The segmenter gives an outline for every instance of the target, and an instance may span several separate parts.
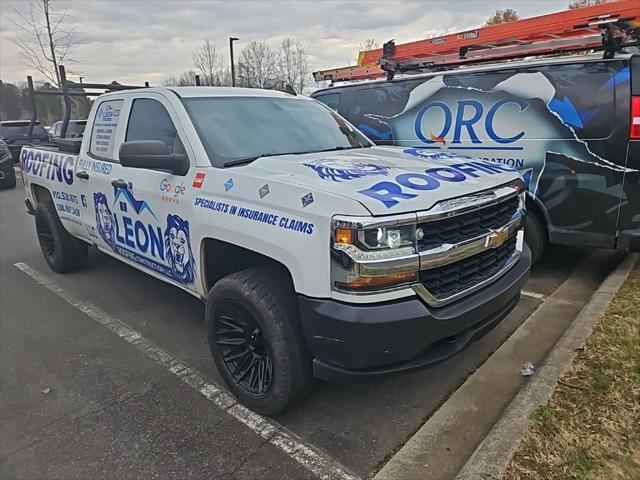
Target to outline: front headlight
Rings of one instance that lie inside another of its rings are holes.
[[[413,223],[399,224],[400,223],[389,224],[355,225],[351,222],[334,220],[332,229],[333,235],[331,242],[333,287],[339,290],[354,292],[375,291],[399,286],[417,281],[418,264],[417,245],[419,234],[416,229],[415,216],[408,216]]]

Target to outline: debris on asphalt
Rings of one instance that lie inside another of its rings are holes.
[[[41,391],[44,394],[49,394],[51,392],[51,388],[46,388]]]
[[[531,376],[535,373],[535,367],[533,363],[528,361],[522,363],[520,373],[521,371],[521,375],[526,377]]]

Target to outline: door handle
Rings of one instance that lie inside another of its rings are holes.
[[[77,172],[76,173],[76,177],[84,180],[88,180],[89,179],[89,175],[88,172],[84,171],[79,171]]]
[[[128,188],[128,183],[125,181],[121,179],[116,179],[118,180],[113,180],[111,181],[111,185],[117,188],[121,188],[126,189]]]

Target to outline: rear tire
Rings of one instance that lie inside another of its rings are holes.
[[[528,209],[525,222],[525,240],[531,251],[532,265],[536,265],[541,259],[545,250],[547,242],[547,233],[546,226],[544,222],[537,213]]]
[[[35,221],[38,240],[44,257],[51,269],[59,273],[69,272],[77,269],[83,266],[86,262],[88,254],[88,246],[84,242],[75,239],[66,231],[59,218],[53,202],[49,200],[44,202],[38,203],[35,210]]]
[[[218,281],[209,292],[206,307],[206,319],[208,342],[216,365],[227,385],[241,403],[261,414],[273,415],[281,411],[305,394],[312,383],[311,359],[306,350],[299,323],[296,298],[287,275],[277,270],[264,267],[258,267],[230,274]]]

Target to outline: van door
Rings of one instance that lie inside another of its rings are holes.
[[[110,173],[93,193],[96,216],[99,223],[97,227],[103,248],[142,269],[187,289],[196,289],[196,259],[191,245],[189,223],[190,205],[185,195],[189,187],[186,181],[187,176],[176,175],[165,171],[139,168],[125,168],[119,162],[115,153],[113,167]],[[128,114],[118,141],[118,149],[121,142],[143,140],[159,140],[167,145],[172,154],[195,158],[182,139],[186,137],[175,120],[176,116],[171,105],[162,95],[149,93],[141,97],[137,97],[126,103],[124,109]]]

